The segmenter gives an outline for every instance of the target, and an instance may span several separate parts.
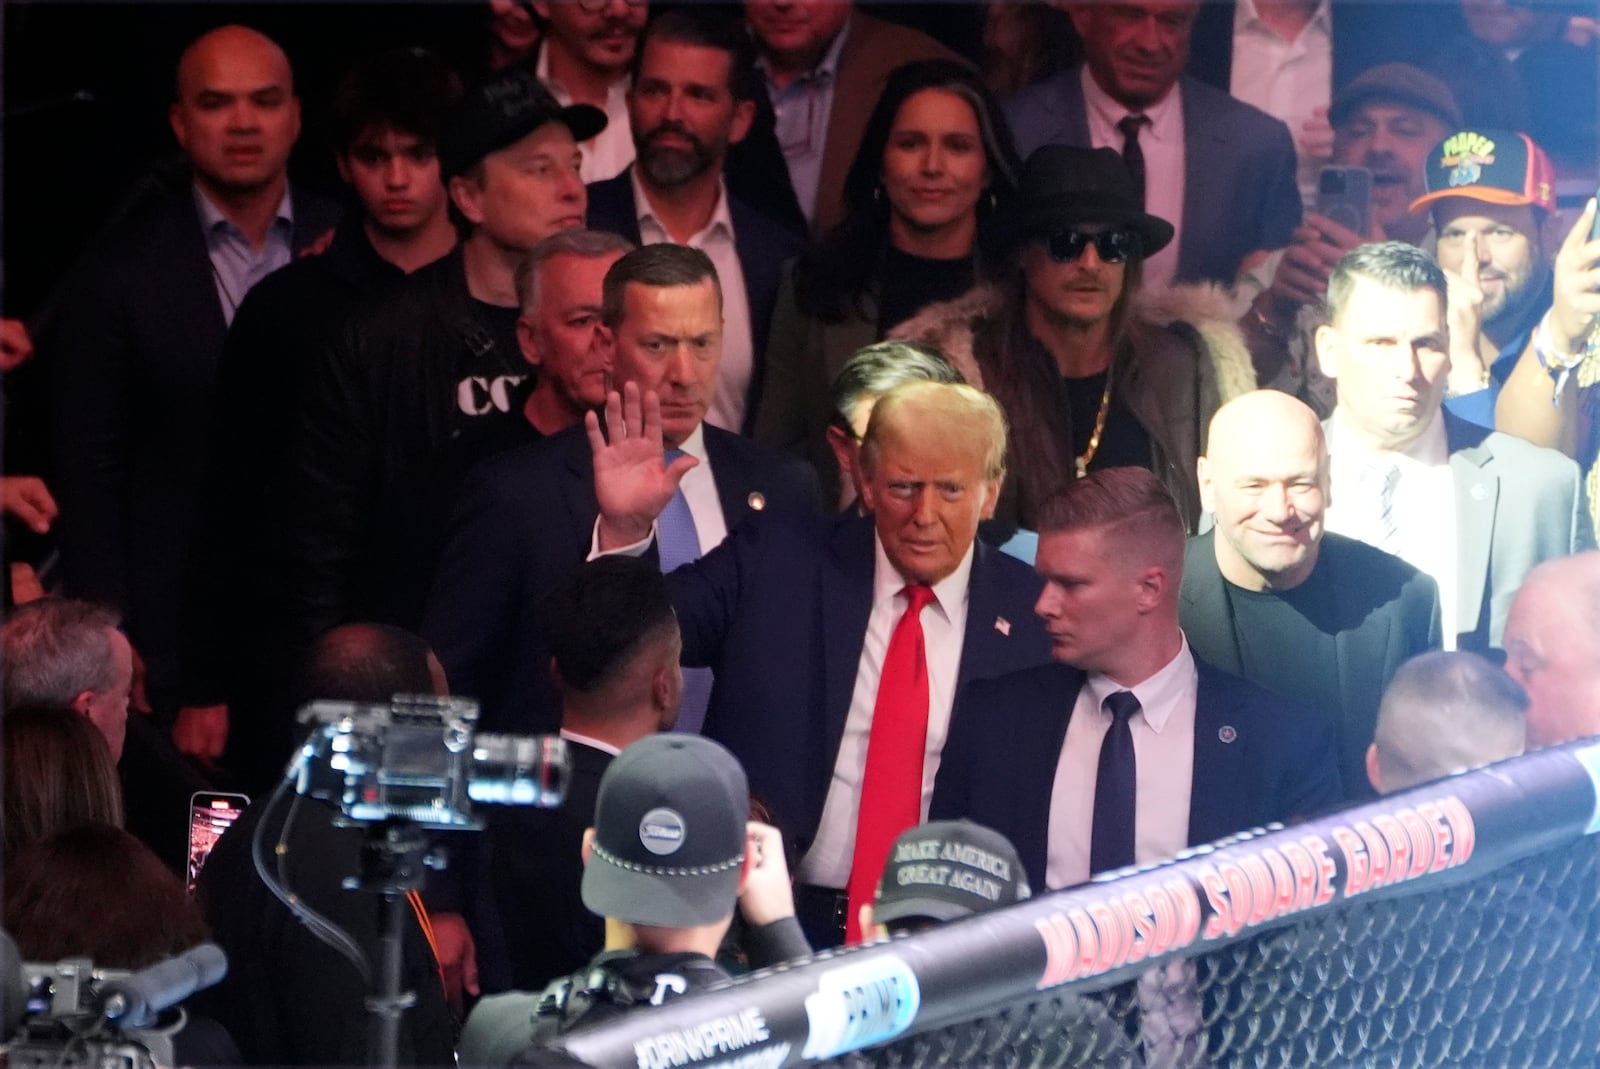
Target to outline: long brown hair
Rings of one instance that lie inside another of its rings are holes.
[[[8,863],[18,850],[57,831],[82,823],[97,822],[120,826],[124,815],[117,771],[104,738],[85,715],[65,710],[18,709],[6,712],[0,733],[4,773],[3,795],[4,857]]]
[[[133,835],[110,825],[93,823],[62,830],[29,846],[7,862],[4,920],[6,929],[15,934],[19,951],[26,960],[50,961],[79,956],[90,957],[97,966],[119,969],[141,969],[204,942],[210,935],[197,906],[188,898],[182,881]]]
[[[1006,295],[1003,311],[989,328],[995,332],[987,344],[976,345],[974,356],[980,363],[985,388],[999,401],[1010,424],[1014,475],[1020,521],[1024,527],[1035,527],[1038,508],[1075,476],[1074,429],[1062,397],[1060,375],[1050,356],[1039,357],[1038,346],[1030,343],[1024,308],[1027,300],[1026,282],[1020,266],[1021,248],[1013,249],[1007,274],[999,283]],[[1124,347],[1131,303],[1142,278],[1142,257],[1133,253],[1125,263],[1122,291],[1110,309],[1112,362],[1108,371],[1115,389],[1118,355]]]

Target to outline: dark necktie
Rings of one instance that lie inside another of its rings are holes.
[[[864,935],[859,926],[859,905],[872,902],[890,847],[901,832],[920,823],[929,700],[929,688],[925,640],[920,620],[921,611],[936,599],[931,588],[921,583],[904,587],[908,605],[892,633],[881,671],[870,730],[861,790],[851,872],[848,883],[847,942],[860,942]]]
[[[1146,170],[1144,156],[1139,140],[1140,128],[1150,124],[1151,120],[1143,114],[1130,114],[1119,121],[1117,126],[1123,135],[1122,157],[1133,180],[1134,193],[1140,206],[1146,205]]]
[[[1091,874],[1130,865],[1135,861],[1134,842],[1136,792],[1136,762],[1130,723],[1132,716],[1140,710],[1140,704],[1131,691],[1116,691],[1105,698],[1103,706],[1114,718],[1103,740],[1099,759],[1094,801],[1090,859]]]

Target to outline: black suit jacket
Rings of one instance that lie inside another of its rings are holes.
[[[483,977],[486,993],[507,989],[537,991],[554,978],[575,972],[604,947],[604,922],[584,906],[581,897],[582,863],[581,846],[585,830],[593,824],[600,780],[613,755],[588,745],[568,741],[571,770],[564,802],[554,809],[507,806],[489,807],[481,847],[485,852],[493,918],[489,929],[476,917],[473,926],[483,971],[485,943],[496,938],[502,943],[508,974],[504,977]]]
[[[744,279],[752,336],[752,373],[747,392],[743,433],[752,431],[755,401],[759,396],[765,371],[768,334],[781,280],[781,265],[804,250],[804,241],[776,220],[729,193],[728,204],[734,231],[735,244]],[[591,229],[615,233],[639,244],[641,240],[630,166],[618,176],[588,185],[588,224]]]
[[[815,835],[848,714],[871,610],[875,562],[875,536],[871,518],[851,513],[833,518],[770,515],[745,527],[700,561],[676,570],[668,577],[684,638],[683,663],[714,667],[716,678],[704,731],[726,745],[742,762],[753,790],[766,800],[792,843],[803,853]],[[1033,569],[979,542],[973,559],[958,684],[1045,662],[1049,644],[1031,608],[1042,583]]]
[[[1359,541],[1329,532],[1323,535],[1316,569],[1334,595],[1330,619],[1305,622],[1308,636],[1316,630],[1334,637],[1338,693],[1315,695],[1304,694],[1306,675],[1299,664],[1249,664],[1239,641],[1222,574],[1217,566],[1214,530],[1191,540],[1187,546],[1180,600],[1180,621],[1196,655],[1226,672],[1239,675],[1318,710],[1335,728],[1340,751],[1340,774],[1346,794],[1352,800],[1374,797],[1365,772],[1365,753],[1374,736],[1378,706],[1385,688],[1402,663],[1416,654],[1441,648],[1441,625],[1437,587],[1433,580],[1402,560]]]
[[[1015,844],[1033,887],[1045,888],[1051,799],[1055,775],[1070,716],[1087,674],[1069,666],[1054,663],[967,686],[958,701],[935,787],[929,819],[967,818],[1003,833]],[[1342,802],[1334,738],[1326,720],[1249,682],[1227,674],[1196,658],[1198,676],[1188,845],[1203,844],[1252,827],[1314,813]]]
[[[124,611],[129,635],[145,660],[151,697],[161,706],[176,703],[179,605],[192,524],[213,432],[217,371],[227,327],[188,175],[179,183],[141,201],[138,208],[107,231],[70,288],[60,313],[54,418],[59,474],[55,490],[61,509],[59,528],[64,585],[67,593],[109,603]],[[292,248],[298,251],[329,230],[338,217],[332,205],[302,190],[294,189]]]
[[[554,731],[560,725],[560,699],[548,672],[549,652],[543,629],[543,598],[567,572],[587,558],[598,513],[590,448],[584,427],[578,426],[544,441],[503,454],[475,468],[463,488],[421,628],[446,670],[453,692],[480,700],[485,726],[501,730]],[[801,462],[780,456],[737,436],[706,425],[705,443],[728,531],[762,508],[814,511],[819,500],[815,474]]]

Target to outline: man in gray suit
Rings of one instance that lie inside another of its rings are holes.
[[[1324,531],[1329,478],[1325,436],[1314,412],[1299,400],[1276,390],[1247,392],[1220,408],[1210,423],[1207,452],[1197,464],[1202,505],[1215,519],[1214,529],[1188,543],[1180,599],[1180,621],[1194,651],[1206,661],[1322,713],[1334,725],[1339,745],[1341,779],[1348,799],[1370,799],[1364,760],[1385,686],[1408,657],[1441,646],[1439,603],[1435,582],[1409,564],[1357,540]]]
[[[1146,210],[1173,223],[1179,236],[1173,247],[1145,263],[1145,283],[1215,281],[1230,285],[1251,253],[1288,246],[1301,215],[1294,145],[1285,124],[1217,89],[1182,74],[1189,55],[1190,33],[1200,5],[1198,0],[1143,0],[1132,3],[1074,5],[1069,11],[1084,46],[1084,62],[1026,89],[1006,105],[1007,116],[1023,157],[1047,143],[1119,150],[1142,189]]]
[[[1386,242],[1358,247],[1341,258],[1330,279],[1327,298],[1328,322],[1315,333],[1316,351],[1323,373],[1336,380],[1337,405],[1328,423],[1333,499],[1327,520],[1329,530],[1356,537],[1400,557],[1432,576],[1439,586],[1446,648],[1481,649],[1501,643],[1510,603],[1529,570],[1542,561],[1594,545],[1577,466],[1558,452],[1467,423],[1441,410],[1449,366],[1445,276],[1431,258],[1413,245]]]

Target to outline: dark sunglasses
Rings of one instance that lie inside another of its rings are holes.
[[[1140,248],[1139,236],[1131,230],[1117,229],[1092,233],[1067,230],[1052,234],[1045,241],[1046,249],[1051,259],[1059,263],[1070,263],[1079,259],[1087,246],[1093,244],[1099,259],[1106,264],[1116,264],[1125,262],[1131,254]]]

